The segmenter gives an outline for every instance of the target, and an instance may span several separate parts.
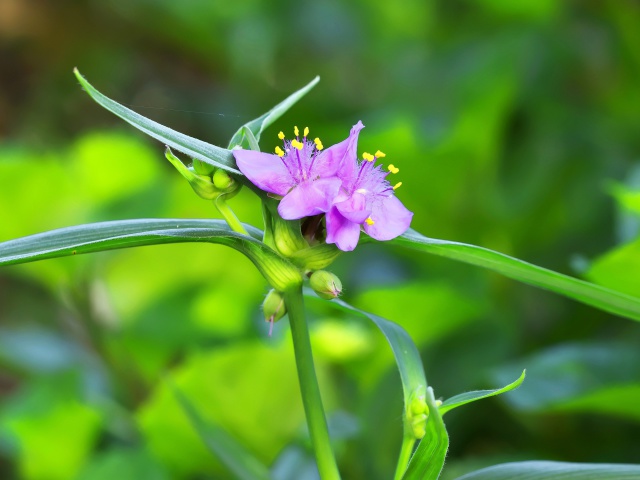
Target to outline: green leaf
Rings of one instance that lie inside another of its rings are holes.
[[[544,288],[614,314],[636,320],[640,320],[640,299],[597,285],[552,271],[482,247],[457,242],[428,238],[410,229],[404,234],[388,243],[453,259],[492,270],[514,279],[537,287]]]
[[[590,480],[634,480],[640,478],[640,465],[618,464],[589,464],[543,461],[525,461],[498,465],[486,468],[464,475],[456,480]]]
[[[241,145],[247,136],[243,130],[246,128],[254,135],[255,140],[259,141],[262,132],[285,113],[314,87],[316,86],[320,79],[317,75],[312,81],[305,86],[289,96],[266,113],[242,126],[233,136],[228,147],[232,148],[237,145]]]
[[[386,338],[393,352],[400,373],[406,409],[418,391],[426,389],[426,400],[429,407],[429,415],[426,427],[426,433],[410,462],[403,479],[437,479],[442,468],[448,447],[448,436],[434,399],[432,389],[428,387],[420,355],[418,350],[411,338],[400,325],[373,314],[362,311],[340,300],[335,299],[329,303],[341,310],[363,317],[373,322],[381,331]],[[319,298],[309,290],[305,290],[305,295],[314,301],[321,302]],[[408,444],[410,449],[414,442]],[[407,433],[405,429],[405,438]]]
[[[239,480],[267,480],[271,478],[268,468],[264,465],[222,428],[209,421],[205,421],[197,410],[184,394],[175,386],[170,384],[171,390],[194,428],[206,446]]]
[[[529,379],[520,388],[505,398],[505,402],[518,411],[543,413],[548,412],[603,414],[640,421],[640,413],[638,406],[640,402],[640,351],[633,342],[595,342],[593,343],[567,344],[557,345],[522,359],[509,361],[509,364],[496,370],[493,376],[499,383],[511,378],[526,365]]]
[[[415,390],[420,387],[426,387],[427,383],[420,355],[416,347],[411,338],[401,326],[395,323],[370,313],[365,312],[350,305],[343,301],[336,299],[329,304],[338,309],[367,319],[373,322],[381,331],[387,340],[394,354],[397,365],[399,370],[403,388],[405,402],[409,402],[410,398]],[[305,295],[314,302],[321,302],[327,304],[308,289],[305,289]]]
[[[80,73],[76,67],[74,74],[87,93],[100,105],[148,135],[194,158],[241,176],[241,172],[237,169],[232,153],[228,150],[194,138],[168,128],[137,113],[107,97],[94,88]]]
[[[484,390],[468,392],[463,393],[450,398],[443,402],[439,409],[441,415],[460,406],[482,399],[501,394],[515,389],[521,385],[525,378],[526,370],[524,370],[518,379],[502,388],[493,390]]]
[[[64,228],[0,243],[0,266],[30,262],[50,258],[139,246],[175,243],[202,242],[227,245],[241,252],[251,260],[274,288],[283,290],[294,284],[301,284],[301,278],[297,268],[261,242],[256,238],[261,238],[261,231],[249,225],[244,225],[251,237],[232,231],[224,221],[216,219],[136,219],[96,223]]]

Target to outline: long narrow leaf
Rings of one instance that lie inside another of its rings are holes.
[[[605,480],[636,480],[640,478],[640,465],[618,464],[589,464],[543,461],[528,461],[497,465],[464,475],[456,480]]]
[[[492,270],[519,281],[538,287],[550,290],[611,313],[636,320],[640,320],[640,299],[611,290],[604,287],[558,273],[479,246],[443,240],[428,238],[412,230],[410,230],[401,236],[389,242],[404,247],[453,259]]]
[[[246,128],[250,130],[258,142],[262,132],[285,113],[314,87],[321,80],[317,75],[309,84],[295,92],[264,114],[242,126],[233,136],[228,147],[232,148],[237,145],[241,145],[244,137],[243,129]]]
[[[240,480],[267,480],[271,478],[268,468],[264,465],[222,428],[209,421],[205,421],[197,410],[184,394],[174,385],[169,384],[172,391],[192,425],[208,449]]]
[[[367,319],[373,322],[381,331],[387,340],[393,352],[400,374],[406,403],[410,397],[415,390],[420,387],[427,388],[427,383],[420,355],[410,336],[400,325],[370,313],[365,312],[341,300],[334,299],[329,304],[338,309]],[[310,290],[305,290],[305,294],[312,302],[321,302],[326,305],[326,302],[320,299]]]
[[[443,402],[439,408],[441,416],[449,411],[460,406],[482,399],[501,394],[512,390],[521,385],[525,378],[526,371],[523,371],[520,377],[513,382],[499,389],[489,390],[484,390],[468,392],[463,393],[450,398]]]
[[[393,352],[400,374],[404,396],[405,406],[409,405],[416,392],[422,389],[427,389],[426,401],[429,406],[429,415],[426,427],[426,434],[412,458],[406,473],[402,478],[410,480],[417,479],[436,480],[442,468],[448,447],[448,435],[436,406],[432,390],[428,387],[420,355],[418,350],[408,333],[399,325],[376,315],[358,309],[340,300],[334,300],[329,303],[342,310],[365,318],[373,322],[381,331],[387,340]],[[309,291],[305,291],[305,295],[315,301],[322,301]]]
[[[0,243],[0,266],[30,262],[44,259],[124,248],[160,244],[201,242],[227,245],[246,255],[257,267],[274,288],[285,289],[294,282],[302,282],[297,268],[254,237],[261,238],[261,232],[253,227],[244,225],[252,236],[248,236],[232,231],[224,221],[216,219],[206,220],[162,219],[137,219],[97,223],[64,228]]]
[[[237,168],[232,153],[228,150],[191,137],[164,126],[137,113],[107,97],[94,88],[80,73],[78,69],[74,69],[74,74],[87,93],[100,105],[148,135],[194,158],[241,176],[241,172]]]

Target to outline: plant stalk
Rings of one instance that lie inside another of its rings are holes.
[[[395,474],[394,476],[394,480],[401,480],[407,468],[409,461],[411,457],[416,440],[414,436],[410,435],[404,434]]]
[[[243,226],[231,208],[229,207],[224,198],[225,194],[221,194],[214,200],[214,204],[219,212],[223,217],[233,231],[246,235],[248,235],[248,233]]]
[[[331,447],[329,433],[314,365],[308,328],[305,318],[301,286],[296,286],[283,293],[290,323],[300,387],[308,427],[321,479],[326,480],[339,480],[340,476],[333,451]]]

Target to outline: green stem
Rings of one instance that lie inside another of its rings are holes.
[[[248,235],[248,234],[235,214],[226,202],[224,198],[225,194],[221,194],[214,200],[214,204],[219,212],[232,229],[236,232]]]
[[[411,457],[416,440],[414,436],[405,434],[403,438],[401,449],[394,477],[394,480],[401,480],[407,468],[409,461]]]
[[[331,446],[327,423],[325,415],[314,365],[308,328],[305,318],[301,286],[297,286],[283,293],[290,323],[301,392],[308,427],[320,475],[323,480],[339,480],[340,476]]]

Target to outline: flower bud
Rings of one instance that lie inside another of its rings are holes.
[[[406,426],[416,439],[420,439],[424,437],[426,430],[426,424],[429,413],[429,407],[426,401],[426,388],[421,385],[414,390],[406,407],[405,418]]]
[[[411,424],[413,436],[417,439],[422,439],[426,433],[426,429],[427,415],[421,414],[413,418],[412,425]]]
[[[334,274],[328,271],[322,270],[318,270],[313,273],[310,278],[310,285],[315,292],[322,298],[328,300],[336,298],[342,293],[342,285],[340,279]]]
[[[338,256],[342,251],[337,248],[334,244],[329,244],[323,243],[296,252],[290,256],[291,261],[300,268],[307,271],[311,270],[312,271],[319,270],[328,267]]]
[[[210,177],[198,174],[193,170],[187,167],[175,156],[167,146],[165,153],[166,157],[178,171],[189,183],[196,194],[205,199],[212,200],[216,198],[220,195],[220,191],[215,187]]]
[[[284,301],[284,298],[281,293],[273,289],[269,291],[262,305],[265,321],[270,323],[269,336],[272,333],[273,323],[281,319],[286,313],[286,309]]]
[[[213,174],[213,183],[217,189],[225,192],[233,190],[236,186],[236,181],[225,171],[221,169],[217,169]]]
[[[197,159],[193,159],[192,166],[195,172],[199,175],[210,176],[214,173],[215,169],[213,165]]]
[[[302,235],[300,229],[300,220],[288,221],[276,215],[273,218],[273,234],[275,246],[279,253],[286,257],[290,257],[298,251],[310,247]]]

